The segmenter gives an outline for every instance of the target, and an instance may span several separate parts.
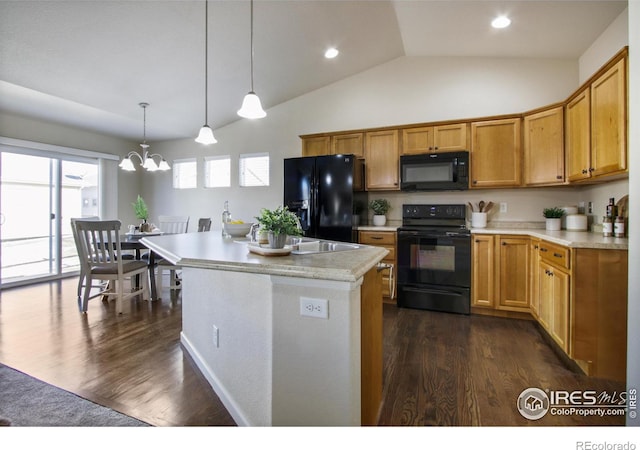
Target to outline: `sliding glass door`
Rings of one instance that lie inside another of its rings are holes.
[[[98,161],[71,159],[60,156],[48,156],[0,152],[0,246],[0,283],[2,287],[23,284],[36,280],[56,278],[78,270],[78,259],[70,227],[70,217],[99,216]]]

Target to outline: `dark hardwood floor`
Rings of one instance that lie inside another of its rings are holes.
[[[88,399],[157,426],[235,425],[232,419],[204,378],[180,346],[181,302],[179,293],[164,291],[162,301],[154,303],[133,300],[125,303],[123,316],[115,314],[115,303],[92,299],[86,316],[78,312],[75,293],[76,278],[0,292],[0,362]],[[527,387],[557,390],[587,389],[611,392],[625,390],[623,385],[605,380],[592,379],[569,370],[544,339],[533,322],[480,316],[465,316],[397,308],[391,305],[384,305],[384,392],[379,425],[526,426],[575,425],[624,425],[623,417],[546,416],[535,422],[521,417],[516,408],[517,396]]]

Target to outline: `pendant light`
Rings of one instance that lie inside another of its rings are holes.
[[[208,0],[205,3],[205,123],[200,130],[198,135],[195,141],[202,144],[207,145],[217,143],[212,130],[208,125],[208,4]]]
[[[138,105],[143,108],[144,113],[143,130],[143,141],[140,145],[142,152],[138,153],[134,151],[129,152],[126,158],[123,159],[119,165],[124,171],[136,171],[135,167],[131,158],[137,158],[144,169],[148,171],[156,171],[158,170],[163,171],[170,170],[170,167],[165,158],[158,154],[150,154],[148,150],[150,146],[146,142],[146,109],[150,104],[143,102]],[[159,165],[153,158],[158,157],[159,161]]]
[[[251,119],[262,118],[266,116],[266,113],[263,109],[259,97],[255,94],[254,89],[253,64],[254,51],[253,46],[253,0],[250,1],[251,8],[251,33],[250,37],[251,47],[251,53],[250,57],[251,65],[251,89],[244,98],[241,108],[238,112],[239,116]]]

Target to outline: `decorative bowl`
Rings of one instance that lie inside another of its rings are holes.
[[[245,237],[250,231],[251,227],[254,223],[241,223],[243,224],[224,223],[224,228],[227,233],[233,237]]]

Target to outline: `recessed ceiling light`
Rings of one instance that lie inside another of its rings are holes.
[[[500,28],[504,28],[508,27],[511,23],[511,21],[508,17],[504,16],[497,16],[491,23],[492,27],[500,29]]]
[[[332,59],[336,57],[339,53],[339,52],[336,48],[332,47],[331,47],[327,49],[324,56],[328,59]]]

